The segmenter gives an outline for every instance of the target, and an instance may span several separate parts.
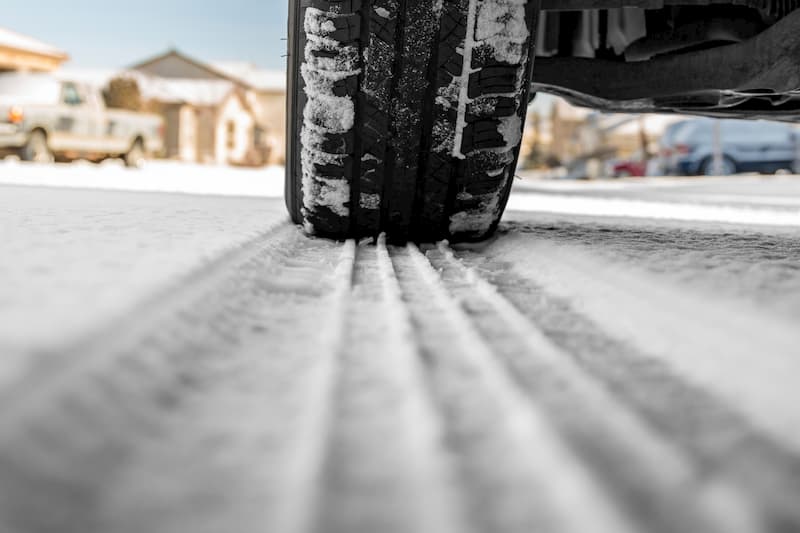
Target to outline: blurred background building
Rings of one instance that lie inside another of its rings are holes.
[[[164,158],[190,163],[250,166],[283,165],[286,157],[286,74],[284,69],[265,69],[246,61],[214,61],[193,57],[173,47],[154,57],[137,61],[125,68],[92,69],[64,67],[70,56],[58,47],[8,29],[0,28],[0,72],[54,72],[101,90],[109,107],[160,114],[164,122]],[[715,144],[710,133],[673,142],[674,147],[663,142],[667,130],[689,118],[676,115],[637,115],[605,114],[570,105],[566,100],[539,94],[529,109],[518,168],[536,170],[540,176],[590,178],[660,175],[667,172],[702,173],[708,169],[706,147]],[[770,153],[797,150],[799,136],[793,136],[788,146],[784,130],[753,130],[745,135],[743,127],[730,124],[722,132],[717,147],[725,153],[714,154],[733,172],[786,170],[790,166],[786,153],[763,161],[742,161],[740,155],[749,152]],[[696,131],[716,131],[697,127]]]
[[[247,63],[229,62],[208,64],[192,58],[175,50],[170,51],[132,66],[129,71],[144,76],[135,76],[142,86],[142,97],[151,104],[150,109],[162,113],[166,121],[167,157],[188,161],[226,163],[245,165],[281,164],[285,159],[285,72],[263,70]]]
[[[0,72],[15,71],[52,71],[56,69],[70,58],[64,51],[39,40],[4,28],[0,28]]]
[[[130,96],[107,103],[134,111],[145,111],[159,113],[165,121],[165,146],[164,157],[185,162],[250,166],[279,165],[285,161],[285,104],[286,76],[284,71],[263,69],[246,62],[227,62],[205,63],[173,49],[127,68],[115,69],[98,69],[62,68],[70,57],[66,52],[32,37],[0,27],[0,72],[58,72],[70,78],[101,89],[106,95],[115,80],[130,80]]]

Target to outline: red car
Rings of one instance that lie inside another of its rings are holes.
[[[613,162],[611,166],[611,175],[616,178],[635,177],[642,177],[646,176],[647,166],[647,162],[640,160],[622,160]]]

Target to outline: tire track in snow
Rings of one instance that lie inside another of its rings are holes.
[[[105,364],[109,344],[122,344],[125,339],[133,339],[157,328],[157,321],[163,315],[173,311],[195,296],[196,292],[227,277],[229,269],[235,269],[274,241],[284,242],[292,230],[284,215],[270,217],[265,225],[265,229],[256,236],[230,248],[221,250],[195,268],[177,276],[165,286],[154,291],[118,315],[114,313],[104,318],[97,327],[63,346],[36,350],[18,350],[2,354],[13,363],[6,363],[0,371],[0,404],[5,407],[0,415],[0,440],[2,436],[4,424],[20,413],[30,409],[40,398],[58,388],[60,381],[69,381],[73,375],[84,372],[88,366]],[[13,365],[15,359],[25,362],[21,365]],[[80,314],[83,310],[76,306],[75,313]],[[16,370],[9,373],[8,366]]]
[[[73,353],[88,361],[41,391],[28,394],[27,403],[2,414],[0,429],[0,529],[16,533],[109,531],[216,532],[236,527],[251,531],[297,532],[309,530],[309,508],[317,498],[329,420],[329,407],[352,277],[355,243],[342,245],[307,239],[287,224],[265,240],[185,287],[186,298],[170,298],[128,336],[101,338],[90,353]]]
[[[345,349],[341,353],[331,428],[330,448],[328,452],[316,529],[321,533],[423,532],[462,533],[469,531],[464,521],[451,468],[442,445],[441,424],[426,387],[424,371],[385,243],[382,237],[376,245],[358,247],[350,309],[345,322]]]
[[[701,474],[681,452],[642,421],[634,410],[619,401],[599,382],[577,365],[490,284],[456,258],[450,248],[443,244],[426,254],[434,268],[440,271],[445,287],[472,319],[472,324],[507,368],[509,373],[534,403],[541,408],[600,481],[638,523],[639,530],[678,533],[693,531],[728,533],[761,531],[762,527],[742,493],[717,477]]]
[[[525,397],[498,363],[491,349],[471,327],[469,318],[447,292],[429,262],[414,246],[396,250],[392,258],[428,368],[431,385],[446,423],[447,439],[455,455],[471,514],[470,518],[476,531],[509,532],[547,531],[554,533],[569,532],[622,533],[637,531],[619,509],[606,497],[604,489],[595,482],[581,463],[565,445],[543,413]]]
[[[563,273],[561,266],[544,267],[549,259],[543,256],[528,262],[537,267],[518,266],[510,270],[504,254],[499,262],[490,254],[458,253],[459,258],[488,282],[535,327],[587,372],[601,382],[622,402],[638,412],[654,430],[683,451],[691,460],[699,475],[705,477],[720,477],[737,487],[763,517],[765,531],[792,531],[800,528],[800,457],[788,448],[785,442],[762,430],[738,410],[735,402],[724,403],[713,387],[702,387],[670,365],[669,360],[661,360],[646,352],[646,348],[631,343],[629,338],[614,337],[605,320],[584,316],[584,298],[565,298],[543,285],[542,279],[552,267]],[[630,316],[610,309],[606,319],[626,321]],[[597,257],[585,264],[596,265]],[[692,320],[695,313],[689,313],[686,320]],[[646,320],[649,315],[645,312],[640,315]],[[702,357],[714,357],[711,351]],[[650,285],[657,286],[657,280],[653,279]]]
[[[661,277],[655,277],[633,266],[604,260],[580,247],[532,241],[525,246],[514,247],[518,242],[510,238],[501,244],[505,260],[513,262],[519,274],[538,283],[549,293],[580,304],[582,314],[599,325],[612,337],[624,340],[673,370],[682,379],[716,396],[748,418],[751,424],[796,452],[800,452],[800,410],[796,409],[793,401],[800,369],[800,360],[797,356],[799,336],[796,325],[780,317],[765,315],[758,309],[741,302],[692,291]]]

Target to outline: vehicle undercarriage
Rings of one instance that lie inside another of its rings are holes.
[[[520,150],[528,103],[538,93],[554,93],[576,104],[608,112],[658,112],[793,121],[800,115],[800,0],[304,0],[292,3],[290,34],[289,162],[287,176],[287,205],[294,220],[313,234],[331,237],[388,235],[392,241],[483,240],[496,230],[509,196]]]
[[[532,83],[532,90],[558,94],[575,103],[603,110],[633,112],[656,111],[794,121],[800,113],[800,18],[799,0],[543,0],[537,35],[537,54]]]

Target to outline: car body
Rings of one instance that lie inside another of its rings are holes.
[[[714,167],[715,141],[715,128],[719,127],[721,154],[723,159],[721,172],[727,174],[753,172],[767,174],[793,169],[797,150],[797,141],[794,128],[790,124],[760,121],[732,120],[720,120],[717,125],[713,119],[699,118],[684,123],[672,137],[667,160],[666,173],[673,175],[697,175],[718,173]]]
[[[163,149],[163,121],[158,115],[106,109],[101,89],[50,74],[39,73],[33,74],[0,74],[0,152],[22,154],[24,159],[32,156],[25,151],[32,141],[44,139],[45,144],[39,149],[65,160],[84,158],[99,160],[110,157],[125,157],[135,151],[138,157],[159,152]]]
[[[692,120],[688,119],[675,122],[667,126],[661,135],[658,140],[658,154],[653,159],[648,174],[652,176],[662,176],[667,175],[674,149],[675,138],[683,127],[687,126]]]
[[[647,170],[647,162],[643,160],[630,159],[628,160],[620,160],[612,161],[610,167],[610,175],[615,178],[634,177],[645,177]]]

